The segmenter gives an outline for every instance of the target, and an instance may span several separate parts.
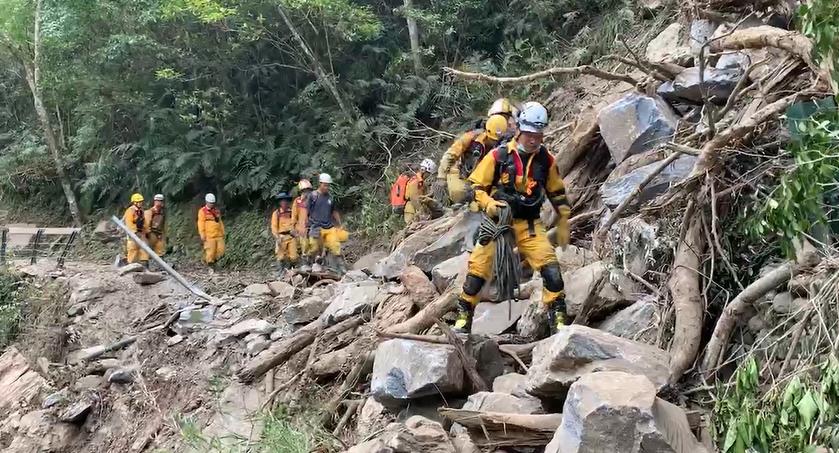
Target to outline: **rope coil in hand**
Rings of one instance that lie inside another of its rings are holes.
[[[515,240],[512,225],[512,212],[509,206],[501,206],[497,207],[498,217],[497,222],[484,213],[477,234],[477,240],[482,245],[486,245],[495,240],[495,250],[493,262],[493,272],[498,292],[498,297],[501,301],[513,299],[519,287],[520,275],[518,261],[514,252]]]

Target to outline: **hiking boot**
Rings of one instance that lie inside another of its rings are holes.
[[[453,329],[455,333],[470,334],[473,316],[473,308],[471,304],[463,300],[458,300],[457,315]]]
[[[563,306],[565,304],[554,303],[549,308],[547,313],[548,317],[549,330],[551,336],[555,334],[566,324],[567,316],[566,312]]]

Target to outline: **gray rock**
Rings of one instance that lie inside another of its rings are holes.
[[[514,325],[524,312],[530,302],[527,300],[512,300],[504,302],[481,302],[475,308],[472,328],[471,333],[481,335],[496,335],[502,333]]]
[[[384,406],[373,398],[366,398],[358,417],[356,428],[356,432],[359,438],[366,438],[370,435],[376,432],[387,425],[387,412]]]
[[[656,339],[658,331],[655,321],[657,314],[657,306],[653,298],[649,298],[640,300],[628,307],[616,313],[600,323],[597,327],[599,329],[619,337],[643,342],[651,345]]]
[[[136,375],[139,371],[135,368],[115,368],[113,369],[109,369],[105,374],[106,379],[110,383],[115,383],[126,384],[134,382]]]
[[[654,253],[667,247],[658,237],[659,226],[655,223],[650,223],[641,216],[637,215],[620,219],[609,229],[609,241],[612,246],[616,261],[621,263],[622,268],[639,276],[644,276],[653,260]]]
[[[191,332],[207,329],[213,320],[217,308],[213,305],[209,305],[204,307],[187,309],[181,312],[177,321],[172,326],[172,330],[179,335],[185,335]]]
[[[184,341],[184,337],[180,335],[176,335],[171,337],[167,340],[167,346],[174,346]]]
[[[646,48],[646,59],[652,62],[669,62],[678,64],[684,66],[691,60],[692,55],[689,46],[680,45],[683,27],[680,23],[676,22],[671,24],[657,36],[649,42]]]
[[[61,412],[58,418],[60,421],[65,423],[82,424],[90,412],[92,405],[90,401],[85,399],[71,405]]]
[[[335,296],[331,301],[319,318],[323,320],[329,325],[339,322],[365,310],[371,310],[376,296],[379,290],[379,284],[375,281],[371,280],[367,280],[362,282],[341,284]]]
[[[492,391],[494,392],[510,394],[510,395],[524,397],[529,396],[526,391],[527,385],[527,376],[523,374],[513,373],[507,373],[496,378],[492,383]]]
[[[470,396],[462,409],[467,410],[491,412],[523,414],[541,414],[545,413],[540,400],[533,397],[519,397],[505,393],[495,392],[478,392]]]
[[[796,308],[793,304],[794,298],[790,292],[783,292],[776,295],[773,300],[771,306],[773,311],[776,313],[785,315],[794,312]]]
[[[555,252],[562,272],[565,273],[581,268],[599,260],[599,258],[595,253],[588,249],[573,245],[569,245],[564,248],[556,247]]]
[[[347,450],[346,453],[407,453],[411,452],[436,453],[457,453],[448,435],[440,423],[433,421],[421,416],[413,416],[406,420],[404,424],[394,423],[389,424],[377,438],[359,444]]]
[[[96,389],[100,387],[104,383],[104,379],[100,376],[96,375],[89,375],[78,379],[73,385],[74,390],[79,391],[83,391]]]
[[[258,354],[266,349],[270,346],[271,342],[267,336],[259,336],[251,340],[246,344],[246,350],[249,355],[253,356]]]
[[[750,331],[754,333],[757,333],[765,329],[767,325],[766,322],[761,315],[755,315],[750,318],[747,323],[747,326]]]
[[[241,294],[246,297],[258,297],[269,296],[273,293],[270,288],[267,284],[258,283],[254,283],[249,285],[243,290]]]
[[[117,271],[118,275],[122,276],[130,273],[143,272],[145,269],[143,265],[139,263],[131,263],[121,267]]]
[[[322,314],[329,304],[321,298],[317,296],[311,296],[303,299],[298,302],[285,307],[282,312],[284,319],[290,324],[302,324],[310,322],[316,319]]]
[[[141,272],[139,273],[135,273],[131,276],[134,282],[140,285],[153,285],[163,281],[167,278],[165,274],[160,273],[148,272]]]
[[[73,281],[72,285],[73,289],[69,299],[69,305],[74,305],[102,298],[105,295],[116,290],[110,284],[101,280],[91,278],[77,281]]]
[[[633,199],[633,203],[639,205],[647,202],[666,192],[669,188],[685,179],[691,172],[697,157],[689,155],[683,155],[672,162],[649,183],[644,188],[638,196]],[[608,207],[613,209],[619,205],[635,191],[640,184],[659,166],[660,161],[637,169],[613,181],[604,183],[600,189],[602,200]]]
[[[378,346],[374,363],[371,384],[371,393],[378,401],[387,406],[397,406],[407,402],[413,398],[462,391],[464,381],[462,365],[453,347],[446,345],[440,345],[400,339],[394,339],[383,342]]]
[[[727,69],[705,68],[704,79],[700,84],[699,67],[685,69],[671,82],[665,82],[657,89],[657,93],[665,99],[671,102],[685,102],[697,104],[703,104],[702,96],[703,90],[709,100],[717,104],[725,104],[744,73],[739,69]]]
[[[580,325],[571,325],[561,329],[559,333],[538,343],[533,350],[533,361],[528,371],[528,393],[542,397],[553,397],[564,394],[572,383],[584,375],[596,371],[622,371],[646,376],[654,383],[657,389],[664,387],[669,376],[669,355],[664,351],[652,346],[614,336],[605,332]]]
[[[83,314],[87,307],[88,306],[84,303],[79,303],[72,305],[67,311],[67,315],[70,317],[74,317]]]
[[[247,319],[236,324],[226,329],[224,329],[218,332],[217,339],[220,343],[225,343],[237,338],[246,336],[248,334],[255,333],[265,335],[269,335],[275,330],[275,326],[267,321],[260,319]]]
[[[668,140],[673,134],[678,123],[679,118],[661,98],[646,96],[633,91],[601,110],[598,116],[598,122],[601,134],[615,162],[619,163],[628,157],[654,148],[659,144]]]
[[[369,280],[369,276],[363,271],[349,270],[341,279],[340,283],[352,283],[364,281]]]
[[[395,249],[384,259],[380,261],[373,266],[372,273],[373,277],[388,279],[395,279],[410,263],[416,253],[432,244],[456,224],[462,221],[465,215],[463,212],[453,217],[445,216],[430,222],[420,230],[401,241]]]
[[[717,29],[717,24],[704,19],[696,19],[691,22],[689,33],[689,44],[691,52],[695,56],[699,56],[701,47],[709,41]],[[707,59],[708,54],[708,49],[706,48],[705,53]]]
[[[108,220],[103,220],[98,222],[96,227],[93,232],[94,237],[98,240],[105,243],[110,242],[114,242],[119,240],[121,235],[119,229],[113,223]]]
[[[465,272],[468,263],[469,253],[463,253],[438,264],[432,269],[431,274],[433,283],[438,292],[443,293],[457,278],[461,272]]]
[[[600,453],[605,452],[638,453],[698,453],[707,451],[692,434],[685,413],[677,407],[656,397],[656,388],[646,377],[619,372],[604,372],[586,374],[570,387],[564,406],[562,422],[553,439],[545,449],[545,453]]]
[[[465,345],[466,352],[475,360],[477,371],[484,381],[488,385],[505,372],[504,365],[504,355],[502,354],[498,345],[494,340],[488,337],[480,335],[469,335]]]
[[[273,296],[280,299],[292,299],[295,294],[295,287],[288,283],[281,281],[274,281],[267,284]]]
[[[575,316],[579,315],[584,304],[592,295],[597,289],[600,282],[606,277],[608,270],[602,261],[598,261],[589,265],[563,275],[565,286],[567,311],[570,316]]]
[[[389,253],[382,251],[375,251],[362,256],[352,265],[352,270],[361,271],[371,271],[376,264],[387,257]]]
[[[68,401],[68,388],[63,388],[62,390],[52,393],[43,399],[41,407],[44,409],[48,409],[52,407],[57,405],[62,404]]]
[[[165,381],[170,381],[174,379],[177,375],[177,371],[171,367],[166,366],[159,368],[155,371],[155,375]]]
[[[481,218],[481,214],[468,212],[453,227],[437,238],[434,242],[417,252],[411,262],[425,272],[431,272],[435,266],[449,259],[457,256],[467,250],[467,239],[473,237],[480,224]]]

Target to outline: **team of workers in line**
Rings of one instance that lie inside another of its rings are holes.
[[[423,159],[417,173],[394,183],[391,194],[392,205],[401,207],[406,224],[442,215],[441,193],[456,205],[463,205],[470,211],[481,211],[495,220],[503,210],[511,215],[511,228],[519,254],[532,270],[540,272],[543,280],[542,302],[546,307],[550,331],[553,333],[567,322],[564,285],[554,247],[547,237],[547,226],[540,221],[541,207],[547,200],[557,213],[557,244],[564,247],[568,244],[570,208],[563,181],[552,156],[542,143],[548,122],[548,112],[539,102],[527,102],[519,109],[506,98],[493,102],[483,126],[462,134],[445,152],[438,167],[431,159]],[[319,175],[317,191],[306,178],[298,182],[299,197],[294,198],[288,193],[279,193],[277,209],[272,212],[270,224],[275,241],[275,255],[282,268],[300,264],[303,270],[322,262],[341,273],[347,270],[341,254],[341,243],[347,240],[347,232],[341,226],[341,218],[328,191],[333,179],[326,173]],[[469,332],[481,289],[492,277],[495,241],[475,244],[469,258],[467,274],[459,296],[455,330]],[[162,194],[155,195],[153,208],[143,211],[143,195],[134,194],[124,217],[126,225],[150,244],[160,256],[165,252],[165,218]],[[224,225],[213,194],[206,194],[204,206],[198,212],[197,228],[203,245],[205,261],[211,268],[224,253]],[[148,256],[129,238],[127,246],[128,262],[147,262]],[[436,173],[436,180],[431,187],[425,182]],[[401,205],[393,204],[394,196],[402,201]]]

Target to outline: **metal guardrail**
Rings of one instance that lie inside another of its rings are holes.
[[[80,228],[51,228],[29,227],[12,227],[0,227],[0,264],[5,264],[10,251],[20,249],[22,256],[29,255],[31,264],[36,264],[40,253],[48,253],[57,245],[62,248],[56,265],[59,269],[63,268],[68,254],[80,232]],[[48,236],[67,236],[67,240],[60,244],[54,242],[49,246],[49,250],[42,250],[42,246]],[[17,238],[16,245],[11,244],[12,238]]]

